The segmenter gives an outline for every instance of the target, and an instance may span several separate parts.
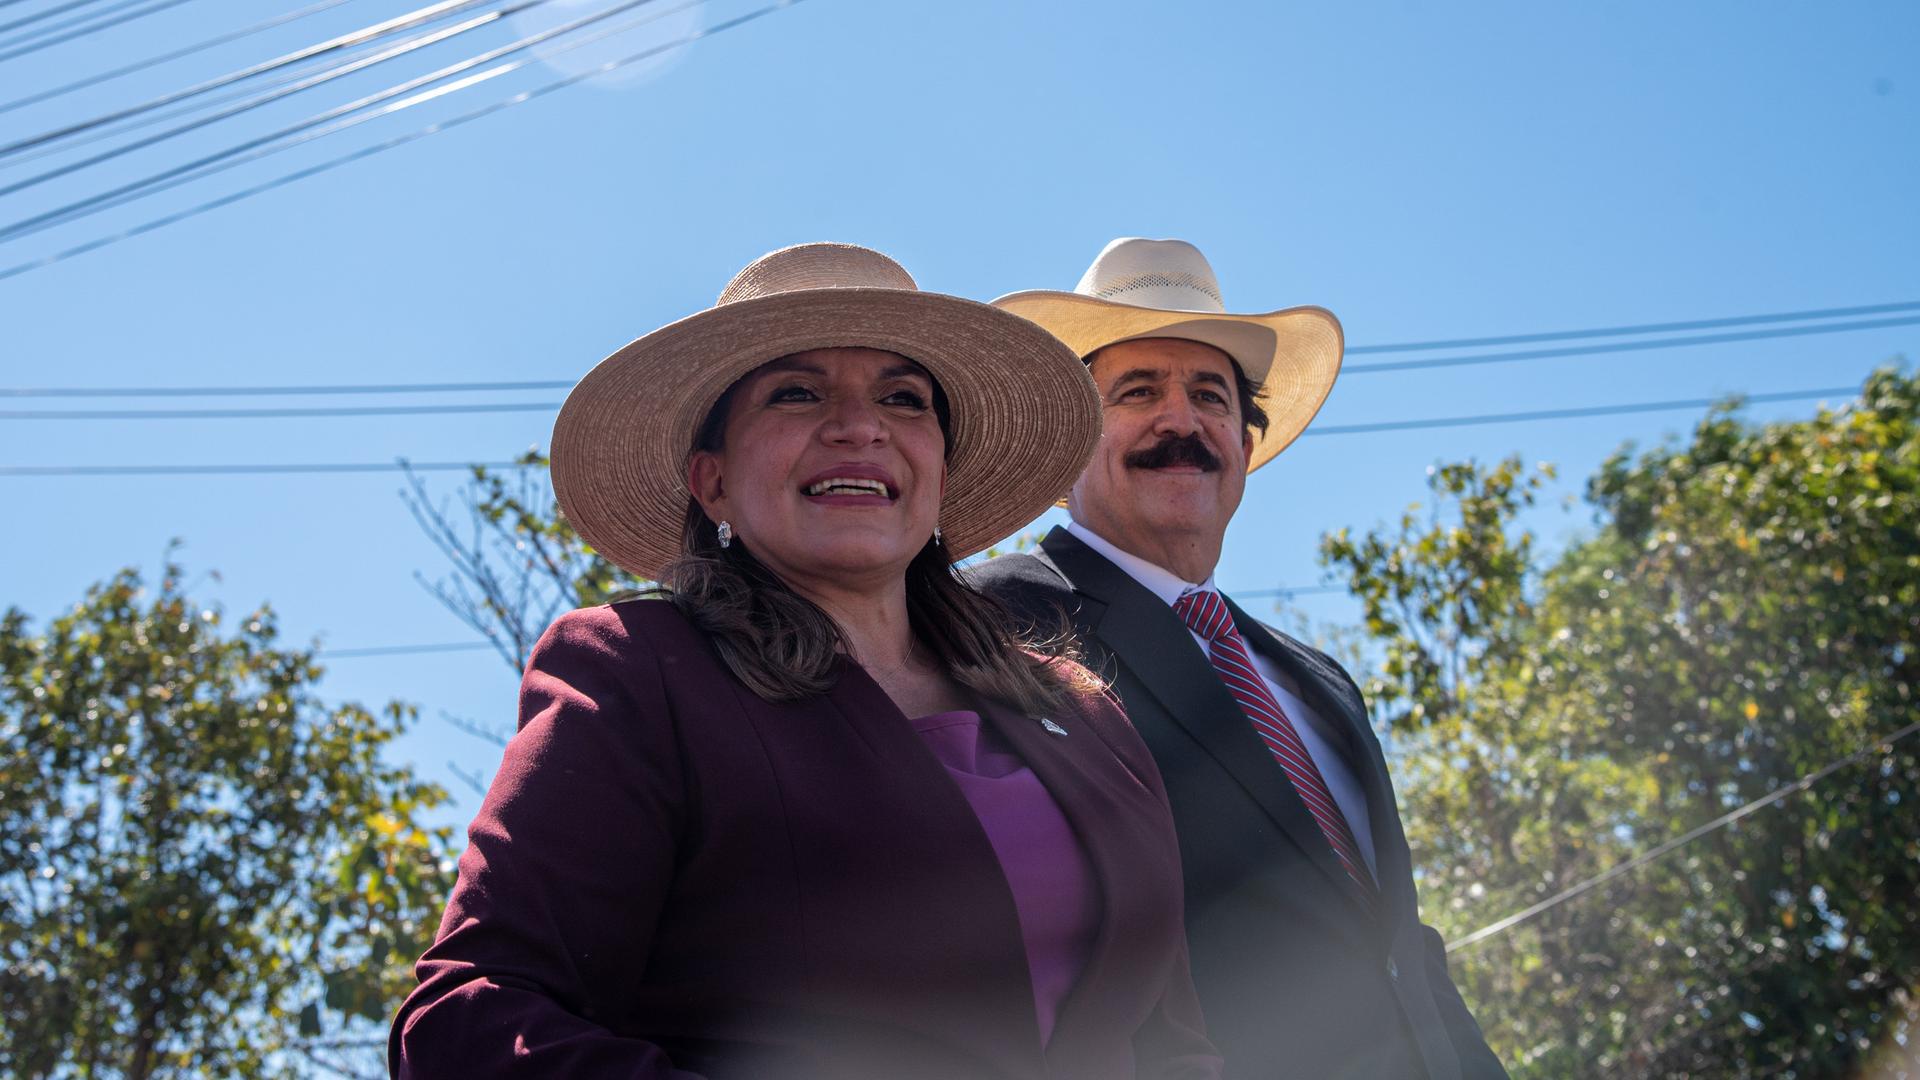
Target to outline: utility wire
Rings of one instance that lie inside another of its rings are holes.
[[[722,32],[800,2],[796,0],[781,0],[652,48],[602,64],[591,70],[513,95],[492,104],[285,175],[90,242],[0,270],[1,281],[153,231],[327,171],[463,125],[611,71]],[[457,91],[494,73],[484,72],[421,96],[422,100]],[[270,152],[325,135],[326,129],[303,136],[294,143],[271,148]],[[413,102],[401,102],[387,108],[388,113]],[[378,114],[342,122],[349,125]]]
[[[1513,335],[1354,346],[1345,349],[1348,356],[1402,352],[1503,346],[1585,338],[1703,330],[1769,323],[1883,314],[1920,310],[1920,301],[1906,302],[1695,320]]]
[[[51,144],[20,152],[0,160],[0,171],[16,168],[46,157],[64,155],[84,146],[119,137],[141,129],[199,113],[272,89],[278,88],[362,59],[386,47],[380,41],[346,50],[340,55],[301,64],[261,78],[252,85],[238,85],[221,92],[211,92],[173,107],[149,112],[73,135]],[[429,30],[397,40],[394,44],[410,44],[434,33]]]
[[[47,90],[41,91],[0,105],[0,115],[5,113],[96,85],[212,48],[339,6],[349,0],[323,0],[307,7],[165,53],[150,57]]]
[[[1335,585],[1323,585],[1320,586],[1284,587],[1268,589],[1240,591],[1226,593],[1233,598],[1250,597],[1269,597],[1288,598],[1301,595],[1312,595],[1344,592],[1346,587]]]
[[[493,643],[485,641],[401,645],[317,650],[315,655],[329,659],[338,659],[485,650],[494,648]]]
[[[10,31],[98,1],[99,0],[68,0],[66,2],[30,15],[0,25],[0,32]]]
[[[238,70],[139,103],[0,146],[0,158],[86,130],[156,109],[318,56],[348,48],[479,6],[489,0],[439,0],[434,4]]]
[[[1471,946],[1514,927],[1562,903],[1566,902],[1787,797],[1803,792],[1840,769],[1859,763],[1875,753],[1890,753],[1893,745],[1920,730],[1920,722],[1915,722],[1760,798],[1704,824],[1604,872],[1448,944],[1445,950],[1450,953]]]
[[[530,412],[558,412],[559,402],[527,403],[442,404],[406,406],[352,406],[309,408],[281,408],[78,410],[0,410],[0,421],[41,420],[104,420],[293,418]]]
[[[330,395],[516,391],[568,389],[574,385],[574,381],[545,380],[521,382],[497,382],[325,385],[254,387],[236,386],[194,387],[47,388],[0,388],[0,397],[192,397]]]
[[[8,61],[111,28],[181,5],[189,0],[160,0],[146,7],[125,13],[51,37],[40,38],[28,44],[0,53],[0,62]]]
[[[227,465],[200,465],[0,466],[0,477],[66,476],[254,475],[262,474],[384,472],[409,468],[404,459],[391,463],[316,463]],[[1355,434],[1367,431],[1466,426],[1527,420],[1656,411],[1682,407],[1701,407],[1718,403],[1716,399],[1694,399],[1688,402],[1666,402],[1546,412],[1388,422],[1375,425],[1356,425],[1334,434]],[[145,412],[137,418],[182,417],[186,414],[208,412],[231,416],[333,415],[330,410],[288,410],[154,410]],[[1856,388],[1826,389],[1746,396],[1745,401],[1781,401],[1855,394]],[[517,463],[432,463],[411,465],[416,470],[437,471],[485,468],[524,468],[536,466]],[[418,411],[483,411],[487,406],[425,406]],[[1274,591],[1290,595],[1336,590],[1331,585]],[[551,409],[555,406],[542,404],[528,408]],[[409,407],[395,407],[397,412],[413,412]],[[1245,594],[1251,596],[1264,595],[1264,590]],[[9,414],[8,419],[21,419],[21,414]]]
[[[233,106],[0,187],[0,196],[6,196],[265,106],[314,87],[451,39],[552,0],[520,0],[507,6],[401,42],[389,48],[330,67],[285,86],[255,96]],[[381,98],[377,96],[334,108],[282,131],[245,142],[230,149],[118,189],[108,195],[138,189],[265,142],[270,142],[289,132],[349,112]],[[433,81],[438,73],[401,85],[409,88]],[[72,205],[68,210],[107,196],[98,196]],[[51,215],[62,215],[66,211],[51,211]],[[2,241],[11,227],[0,233]],[[642,4],[649,0],[630,0]],[[381,94],[403,92],[398,89]]]
[[[94,410],[0,410],[0,420],[118,420],[288,418],[419,415],[455,413],[558,412],[559,402],[519,402],[511,403],[362,406]],[[1389,421],[1361,424],[1311,427],[1302,435],[1338,436],[1407,430],[1464,427],[1558,419],[1568,419],[1704,408],[1726,401],[1727,397],[1689,399],[1505,413]],[[1743,403],[1768,403],[1848,396],[1858,393],[1859,387],[1832,387],[1736,396]]]
[[[217,152],[64,206],[0,227],[0,243],[11,241],[165,191],[419,105],[536,62],[537,56],[509,62],[433,90],[428,90],[397,101],[392,100],[505,56],[526,51],[591,24],[647,4],[654,0],[624,0],[612,7],[457,62]],[[658,10],[553,48],[548,55],[569,51],[702,4],[707,0],[687,0],[675,6]],[[70,166],[26,182],[33,183],[79,166]],[[548,0],[528,0],[519,7],[529,7]],[[0,189],[1,196],[25,184]],[[472,27],[455,27],[456,33]]]
[[[0,41],[0,49],[7,49],[45,36],[54,35],[87,22],[109,16],[148,1],[144,0],[118,0],[104,8],[79,15],[61,22],[27,31],[10,40]],[[66,8],[56,9],[61,11],[68,10],[75,6],[84,6],[97,0],[86,0],[82,5],[70,5]]]
[[[467,472],[476,468],[497,469],[520,469],[534,467],[520,462],[400,462],[335,463],[176,465],[34,466],[0,466],[0,476],[148,476],[279,475],[380,473],[404,471],[425,472]]]
[[[1300,436],[1339,436],[1392,431],[1463,427],[1557,419],[1569,419],[1701,408],[1717,404],[1726,398],[1695,398],[1631,404],[1611,405],[1356,424],[1310,427]],[[1738,395],[1741,403],[1769,403],[1855,395],[1861,388],[1852,386],[1744,395]]]
[[[574,386],[574,380],[538,380],[511,382],[345,384],[258,386],[134,387],[0,387],[0,398],[13,397],[83,398],[96,397],[181,397],[405,394],[428,393],[563,390]],[[1749,320],[1778,321],[1802,317],[1817,317],[1837,312],[1866,312],[1899,310],[1920,306],[1920,301],[1829,310],[1825,312],[1783,313],[1740,317]],[[1584,331],[1555,332],[1555,338],[1578,334],[1603,335],[1640,329],[1631,327],[1613,327]],[[1693,323],[1665,324],[1675,326],[1720,324],[1727,320],[1700,320]],[[1363,347],[1348,350],[1394,348],[1399,346]]]
[[[1642,341],[1494,353],[1452,357],[1344,365],[1343,374],[1358,374],[1477,365],[1483,364],[1660,349],[1673,347],[1715,344],[1885,328],[1920,324],[1920,316],[1906,317],[1739,332],[1654,339]]]

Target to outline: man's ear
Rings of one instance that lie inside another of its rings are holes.
[[[708,451],[695,451],[689,458],[687,470],[687,484],[693,497],[710,520],[717,521],[726,519],[726,499],[722,463],[720,456]]]
[[[1243,429],[1243,461],[1250,461],[1251,453],[1254,444],[1254,440],[1250,432]]]

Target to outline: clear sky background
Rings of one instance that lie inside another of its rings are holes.
[[[164,228],[0,281],[0,389],[573,379],[628,339],[706,306],[738,268],[765,250],[817,238],[860,242],[895,255],[930,289],[983,299],[1026,287],[1070,288],[1104,242],[1121,235],[1186,238],[1207,252],[1236,311],[1319,303],[1338,313],[1354,346],[1920,300],[1920,6],[1909,3],[928,3],[810,0],[723,31],[602,87],[591,81]],[[330,476],[0,477],[0,601],[45,619],[123,565],[155,570],[171,537],[205,598],[238,613],[270,600],[290,637],[343,649],[464,641],[470,636],[413,578],[445,567],[399,501],[397,473]],[[1320,583],[1314,548],[1324,530],[1376,525],[1421,497],[1429,464],[1515,453],[1560,465],[1569,495],[1613,448],[1687,430],[1699,410],[1304,439],[1252,479],[1217,576],[1230,592]],[[1874,330],[1342,378],[1317,423],[1327,426],[1856,385],[1871,368],[1920,350],[1920,325]],[[550,411],[507,414],[278,420],[0,420],[0,466],[502,460],[547,440]],[[0,197],[0,236],[9,225],[218,150],[614,1],[557,0],[441,45],[105,164]],[[489,651],[334,660],[323,691],[335,699],[417,702],[424,719],[397,751],[455,792],[460,821],[477,805],[447,768],[489,773],[497,751],[437,720],[441,709],[491,725],[511,722],[515,676]],[[551,82],[562,74],[543,62],[141,202],[0,243],[0,272]],[[425,0],[349,0],[325,11],[139,74],[0,115],[0,145],[107,112],[407,11]],[[295,10],[295,0],[193,0],[149,17],[0,63],[0,103]],[[0,399],[0,410],[559,401],[551,392],[346,399]],[[604,60],[754,11],[757,0],[715,0],[619,37]],[[1555,545],[1589,526],[1588,512],[1554,508],[1530,520]],[[0,158],[0,188],[114,143],[32,161]],[[1353,614],[1343,596],[1300,596],[1299,609],[1334,624]],[[1811,415],[1809,401],[1752,407],[1757,417]],[[28,0],[0,8],[0,24],[53,6]]]

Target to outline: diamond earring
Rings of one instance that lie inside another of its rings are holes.
[[[716,531],[719,546],[723,549],[730,548],[733,538],[733,529],[728,521],[723,520],[718,523]]]
[[[943,544],[943,534],[941,529],[937,524],[933,531],[932,539],[935,546],[939,546]]]

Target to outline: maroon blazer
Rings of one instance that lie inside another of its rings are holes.
[[[1220,1064],[1205,1036],[1186,962],[1178,849],[1154,760],[1109,699],[1088,698],[1051,718],[1067,735],[1049,734],[1038,719],[989,705],[980,711],[1035,770],[1074,827],[1093,865],[1105,906],[1090,958],[1043,1049],[1015,906],[990,843],[964,796],[891,700],[858,666],[845,662],[828,694],[798,703],[765,703],[730,675],[706,638],[667,603],[650,599],[575,611],[555,622],[533,652],[521,691],[520,724],[475,821],[437,940],[416,966],[420,982],[393,1023],[389,1062],[394,1077],[743,1078],[1217,1078]]]

